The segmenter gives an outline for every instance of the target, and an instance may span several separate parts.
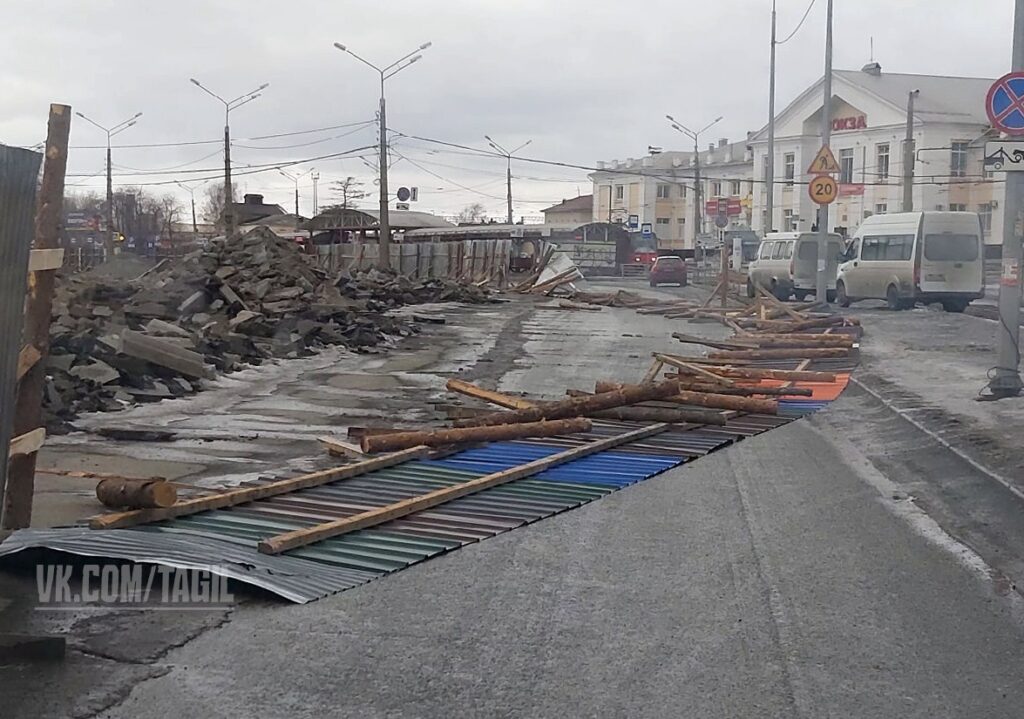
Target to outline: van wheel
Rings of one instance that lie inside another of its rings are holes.
[[[750,279],[748,279],[746,285],[746,292],[748,298],[753,298],[757,295],[754,287]]]
[[[801,291],[794,293],[794,297],[797,302],[802,302],[806,301],[807,297],[810,296],[808,292]]]
[[[900,299],[896,285],[890,285],[887,289],[886,294],[887,308],[893,311],[901,310],[906,308],[904,302]]]
[[[828,303],[834,303],[836,299],[836,290],[826,291],[826,299]]]
[[[956,313],[960,313],[964,312],[970,301],[962,300],[945,300],[941,302],[943,309],[947,312]]]
[[[845,308],[850,306],[851,302],[851,298],[847,294],[845,288],[845,284],[841,281],[837,282],[836,293],[837,302],[840,306]]]
[[[771,294],[777,299],[781,301],[787,301],[789,298],[789,293],[785,291],[777,284],[773,283]]]

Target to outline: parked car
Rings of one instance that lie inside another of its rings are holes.
[[[838,269],[837,296],[840,305],[845,306],[862,299],[885,299],[891,310],[911,309],[918,302],[940,302],[947,312],[963,312],[971,301],[984,296],[983,234],[980,217],[976,213],[927,211],[876,215],[866,219],[857,230]]]
[[[680,256],[667,255],[655,258],[649,274],[650,286],[655,288],[660,284],[675,283],[681,286],[686,286],[688,282],[687,275],[687,264]]]
[[[769,233],[761,243],[757,256],[747,267],[747,293],[750,298],[756,295],[755,286],[761,286],[781,300],[786,300],[792,295],[800,302],[815,293],[819,235],[815,232],[783,232],[779,233]],[[834,297],[836,273],[842,249],[842,241],[838,234],[830,234],[828,240],[828,281],[827,292],[830,302]]]

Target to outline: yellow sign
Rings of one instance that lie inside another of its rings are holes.
[[[808,190],[811,198],[814,202],[820,205],[828,205],[836,200],[838,193],[838,186],[835,180],[829,175],[817,175],[811,179]]]
[[[823,174],[837,173],[841,170],[829,146],[825,145],[819,150],[807,171],[810,174],[814,175]]]

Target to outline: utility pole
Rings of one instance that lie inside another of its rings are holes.
[[[224,216],[225,236],[229,238],[234,234],[235,226],[234,220],[233,195],[231,176],[230,135],[229,118],[230,112],[258,98],[263,90],[269,87],[269,83],[264,83],[252,91],[245,93],[230,101],[226,100],[201,84],[198,80],[190,77],[190,82],[222,103],[225,109],[224,142]]]
[[[279,173],[294,182],[294,213],[296,216],[300,216],[299,205],[299,180],[305,176],[314,172],[314,167],[304,172],[297,175],[294,175],[279,168]]]
[[[827,21],[825,51],[824,97],[822,112],[822,143],[825,148],[830,145],[831,131],[832,62],[833,46],[832,32],[833,18],[833,0],[828,0],[827,9]],[[816,279],[816,298],[819,303],[827,303],[828,269],[829,264],[827,255],[828,245],[829,204],[821,204],[818,210],[818,263]]]
[[[312,197],[313,207],[313,216],[315,217],[319,214],[318,201],[318,182],[320,177],[320,173],[314,169],[311,173],[311,178],[313,185],[313,193]]]
[[[1024,194],[1024,172],[1006,172],[1003,224],[1002,269],[999,290],[1000,324],[997,367],[988,387],[993,398],[1017,396],[1021,393],[1022,383],[1019,372],[1020,355],[1019,344],[1020,303],[1021,299],[1020,276],[1022,252],[1022,241],[1017,231]],[[1012,71],[1024,71],[1024,0],[1015,0],[1014,34],[1012,54]]]
[[[666,115],[672,128],[691,138],[694,143],[694,176],[695,180],[694,191],[694,246],[696,247],[698,234],[702,231],[701,196],[701,183],[699,149],[699,136],[722,120],[722,115],[698,131],[693,131],[689,129],[670,115]]]
[[[483,135],[491,147],[503,155],[507,161],[507,224],[514,224],[513,214],[511,160],[514,154],[531,143],[532,139],[527,141],[513,150],[508,151],[489,136]]]
[[[763,229],[764,234],[770,232],[774,229],[774,189],[775,167],[775,123],[776,47],[777,42],[776,27],[776,2],[773,0],[771,18],[770,78],[769,83],[769,102],[768,143],[766,172],[766,225]]]
[[[136,124],[137,118],[141,117],[142,112],[137,113],[123,122],[108,128],[101,125],[80,112],[76,112],[76,115],[106,133],[106,217],[105,250],[108,261],[113,256],[114,246],[113,201],[112,176],[112,163],[111,138]]]
[[[914,107],[915,99],[920,91],[916,89],[908,93],[906,125],[906,133],[904,145],[903,166],[903,189],[902,212],[913,212],[913,185],[915,170],[916,153],[914,135]]]
[[[198,240],[197,218],[196,211],[196,205],[195,201],[194,188],[189,187],[181,182],[176,180],[176,184],[177,184],[188,192],[189,192],[191,201],[192,226],[193,230],[193,240],[194,242]]]
[[[429,48],[432,43],[427,42],[386,67],[380,68],[361,57],[341,43],[335,42],[334,47],[349,54],[378,73],[380,78],[380,94],[378,118],[379,122],[379,218],[378,267],[383,270],[391,270],[390,251],[390,236],[388,178],[388,160],[385,85],[385,81],[422,58],[422,54],[416,54]]]

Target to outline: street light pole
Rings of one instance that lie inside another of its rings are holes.
[[[489,136],[485,134],[485,138],[493,149],[504,155],[507,161],[507,224],[514,224],[513,210],[512,191],[511,161],[514,154],[531,143],[532,139],[527,141],[511,151],[506,150]]]
[[[1003,224],[1002,269],[999,290],[999,304],[1000,324],[997,367],[988,387],[993,398],[1017,396],[1022,392],[1022,382],[1019,373],[1020,354],[1019,345],[1020,304],[1021,300],[1020,275],[1022,252],[1022,241],[1017,229],[1024,193],[1024,172],[1006,172]],[[1012,57],[1012,71],[1024,71],[1024,0],[1016,0]]]
[[[313,215],[314,217],[318,215],[318,182],[320,178],[320,173],[314,169],[311,173],[311,178],[313,185],[313,192],[312,196],[313,208]]]
[[[422,58],[422,54],[417,54],[431,47],[432,42],[427,42],[382,69],[358,55],[341,43],[335,42],[333,47],[352,56],[378,73],[380,80],[380,96],[378,117],[379,121],[379,211],[378,267],[383,270],[391,269],[390,252],[390,232],[389,212],[387,131],[386,116],[385,81]]]
[[[112,258],[114,249],[112,170],[111,138],[123,131],[136,124],[137,118],[141,117],[142,112],[137,113],[123,122],[108,128],[101,125],[80,112],[76,112],[76,115],[103,131],[106,135],[106,217],[107,225],[105,239],[105,251],[108,259]]]
[[[233,194],[231,180],[230,134],[229,119],[230,112],[258,98],[263,90],[269,87],[269,83],[264,83],[258,87],[231,100],[226,100],[203,85],[196,79],[190,77],[190,82],[223,104],[225,109],[224,142],[224,216],[225,236],[230,238],[235,229],[233,204]]]
[[[822,112],[822,147],[829,147],[831,138],[832,55],[833,51],[832,33],[833,19],[833,0],[828,0],[827,9],[827,20],[825,54],[824,97]],[[828,268],[829,264],[827,254],[828,242],[829,204],[821,204],[818,210],[818,243],[816,283],[816,298],[819,303],[827,303]]]
[[[694,174],[695,178],[694,197],[694,247],[696,247],[697,238],[702,230],[701,191],[700,160],[699,155],[699,136],[722,120],[722,115],[698,131],[693,131],[689,129],[670,115],[666,115],[672,128],[691,138],[694,143]]]
[[[769,109],[768,132],[768,144],[766,170],[766,226],[762,228],[763,233],[771,232],[774,228],[774,190],[775,168],[775,122],[776,48],[777,43],[776,26],[776,4],[773,0],[771,18],[770,78],[769,83]]]
[[[194,242],[198,241],[198,236],[197,221],[194,188],[192,188],[179,181],[175,183],[190,193],[193,234],[193,240]]]
[[[297,175],[293,175],[279,168],[279,173],[293,181],[295,185],[294,192],[294,199],[295,215],[300,216],[299,207],[299,180],[306,175],[314,172],[314,168],[310,168],[310,169]]]

